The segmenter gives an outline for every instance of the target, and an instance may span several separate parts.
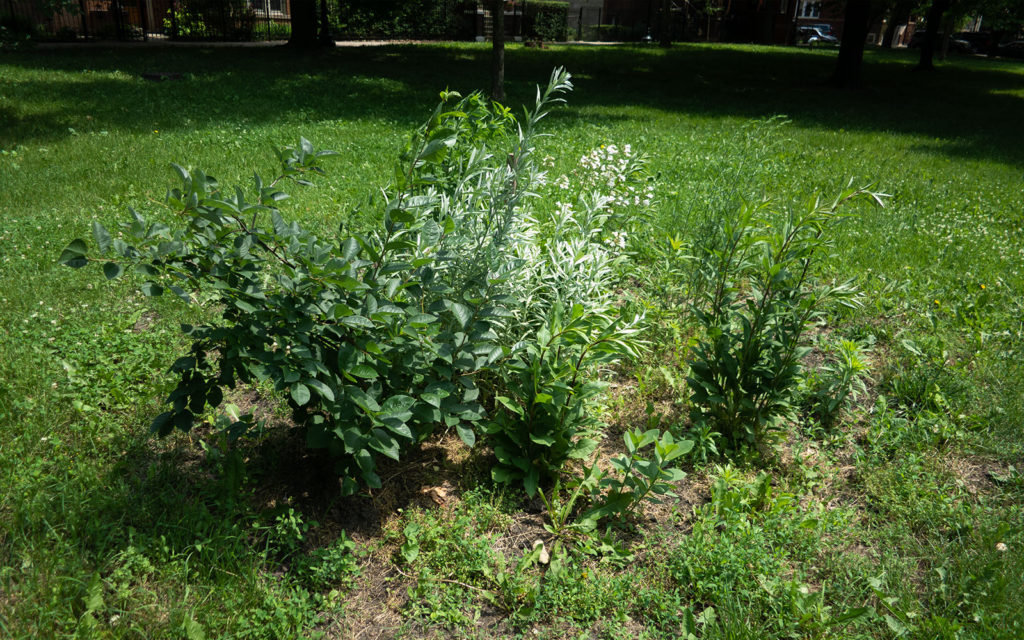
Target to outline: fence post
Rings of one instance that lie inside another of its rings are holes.
[[[81,22],[83,38],[87,40],[89,36],[88,29],[87,12],[85,4],[85,0],[79,0],[79,4],[81,15]]]
[[[111,7],[114,13],[115,31],[116,39],[120,41],[125,39],[124,34],[122,13],[120,0],[115,0],[111,3]]]
[[[146,0],[138,0],[139,13],[143,39],[143,41],[148,41],[148,15],[147,11]]]

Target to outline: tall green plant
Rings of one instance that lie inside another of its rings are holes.
[[[586,458],[596,447],[595,420],[588,411],[590,403],[607,385],[591,378],[597,368],[624,358],[637,357],[638,350],[636,318],[626,318],[605,310],[588,310],[576,303],[567,313],[559,303],[553,307],[547,324],[508,362],[500,384],[506,391],[495,398],[499,405],[493,418],[483,424],[498,462],[492,470],[493,479],[500,483],[521,483],[532,497],[541,483],[554,478],[567,460]]]
[[[849,281],[831,285],[818,279],[818,268],[833,246],[829,232],[838,219],[841,206],[855,199],[870,198],[881,205],[881,196],[865,188],[848,188],[827,204],[814,198],[800,210],[776,211],[769,202],[743,206],[738,216],[721,221],[695,251],[696,281],[693,313],[705,332],[692,351],[691,370],[687,380],[692,391],[692,419],[696,426],[710,424],[734,443],[758,445],[786,418],[794,415],[797,404],[802,358],[808,351],[803,339],[807,325],[824,315],[826,302],[833,301],[843,305],[855,305],[855,290]],[[766,225],[757,221],[759,213],[778,223]]]

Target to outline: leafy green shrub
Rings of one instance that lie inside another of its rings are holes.
[[[316,151],[308,141],[280,152],[281,175],[268,185],[258,175],[250,196],[241,189],[222,190],[214,177],[175,166],[183,185],[169,192],[167,201],[184,223],[176,230],[132,212],[133,221],[122,226],[126,241],[94,222],[93,234],[107,278],[117,278],[128,268],[146,278],[141,291],[155,297],[167,289],[186,301],[212,299],[223,322],[182,328],[192,341],[191,353],[172,365],[180,381],[168,399],[173,408],[157,417],[152,428],[162,436],[177,428],[187,432],[206,405],[220,405],[224,388],[253,381],[268,382],[287,394],[297,422],[306,428],[307,445],[334,453],[345,493],[355,492],[360,482],[379,487],[375,458],[380,454],[397,460],[403,449],[426,438],[439,423],[455,428],[468,445],[476,441],[471,425],[483,417],[475,377],[505,355],[494,330],[508,313],[501,308],[504,287],[518,262],[499,273],[518,206],[533,177],[531,156],[535,126],[559,93],[571,87],[566,72],[559,70],[516,135],[494,132],[515,122],[505,111],[491,114],[479,93],[446,105],[459,95],[448,92],[430,120],[413,135],[385,207],[380,230],[325,241],[282,217],[277,206],[288,196],[276,186],[285,179],[304,185],[331,152]],[[85,241],[75,240],[59,258],[67,266],[82,267],[91,261]],[[489,152],[490,141],[513,142],[513,154]]]
[[[853,199],[869,197],[880,203],[880,197],[865,189],[848,188],[827,205],[815,197],[803,211],[774,212],[767,203],[744,206],[738,216],[715,224],[695,252],[697,280],[693,313],[705,332],[692,351],[691,373],[688,378],[693,404],[691,415],[694,425],[708,423],[738,446],[742,443],[760,446],[783,419],[794,416],[799,388],[802,357],[809,351],[802,338],[807,325],[825,313],[824,303],[833,300],[851,306],[855,292],[849,283],[825,284],[817,280],[816,268],[830,249],[829,227],[837,220],[839,207]],[[777,225],[763,229],[754,216],[763,211],[782,219]]]
[[[163,22],[164,32],[175,38],[188,39],[201,39],[213,36],[213,31],[206,25],[203,14],[197,12],[185,5],[176,5],[167,10]]]
[[[654,193],[646,172],[644,159],[627,145],[622,150],[611,144],[582,156],[579,169],[548,184],[547,195],[510,224],[518,230],[503,263],[522,265],[506,294],[511,315],[502,339],[512,346],[513,358],[499,373],[495,393],[497,400],[494,419],[485,426],[500,462],[491,475],[499,482],[523,482],[531,496],[540,482],[555,478],[566,460],[585,457],[592,448],[595,422],[589,415],[589,405],[605,385],[592,379],[600,368],[618,360],[635,358],[641,346],[638,336],[642,316],[616,311],[623,301],[615,299],[616,283],[627,265],[627,239],[643,222],[643,208],[649,205]]]
[[[27,49],[34,45],[34,37],[37,30],[32,21],[24,17],[10,14],[0,15],[0,51],[15,51]]]
[[[409,1],[389,0],[354,0],[350,2],[331,4],[329,20],[332,32],[343,38],[361,39],[372,38],[422,38],[445,39],[472,39],[475,27],[476,3],[463,0],[413,0]]]
[[[552,42],[561,42],[567,40],[567,31],[569,3],[550,0],[534,0],[526,3],[524,17],[524,34],[526,38]]]
[[[611,463],[614,470],[621,474],[621,478],[608,473],[599,484],[608,491],[602,506],[603,515],[614,515],[621,518],[632,514],[643,500],[660,504],[658,496],[675,497],[672,484],[680,481],[686,476],[683,471],[670,463],[689,452],[693,447],[693,442],[689,440],[676,441],[670,432],[651,429],[646,431],[635,429],[624,434],[626,453],[612,458]],[[645,457],[643,450],[651,446],[649,457]]]
[[[255,24],[255,12],[249,4],[241,0],[187,0],[167,10],[163,22],[164,32],[177,39],[191,40],[213,38],[226,38],[231,40],[246,41],[253,40]]]
[[[493,418],[484,423],[484,429],[494,449],[498,464],[492,469],[492,478],[499,483],[521,482],[531,497],[543,481],[552,480],[567,460],[585,458],[595,449],[595,420],[588,412],[588,403],[605,387],[603,383],[589,379],[589,374],[599,366],[637,355],[637,346],[632,338],[636,331],[635,318],[628,320],[604,310],[587,311],[578,303],[566,315],[562,306],[557,303],[552,309],[548,322],[506,365],[501,382],[506,394],[494,398],[500,405]]]

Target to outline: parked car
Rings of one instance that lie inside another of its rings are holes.
[[[835,36],[835,33],[831,24],[823,23],[815,24],[806,25],[819,31],[827,35],[831,36]]]
[[[799,26],[797,35],[798,42],[809,45],[820,44],[835,44],[839,42],[838,38],[824,31],[817,26],[810,25],[808,26]]]
[[[997,53],[999,56],[1019,58],[1024,59],[1024,40],[1020,40],[1016,41],[1013,41],[997,46]]]
[[[960,33],[951,38],[949,46],[950,50],[965,53],[976,53],[977,51],[970,41],[959,37]],[[925,39],[926,35],[926,31],[915,31],[907,45],[907,47],[912,49],[921,47]],[[936,49],[941,48],[944,34],[939,32],[936,44]]]
[[[961,32],[954,34],[953,39],[958,40],[965,41],[970,48],[972,53],[987,53],[992,45],[992,34],[987,31],[980,31],[976,32]]]

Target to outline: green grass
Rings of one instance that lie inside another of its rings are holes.
[[[488,85],[488,50],[481,45],[344,48],[314,57],[263,48],[45,50],[0,56],[0,533],[0,636],[190,638],[352,637],[367,626],[369,637],[679,637],[689,610],[699,638],[870,637],[1020,638],[1024,563],[1024,370],[1024,243],[1021,177],[1024,170],[1024,64],[955,58],[932,74],[914,73],[904,52],[868,52],[863,91],[839,94],[822,86],[835,52],[684,44],[671,49],[559,47],[508,50],[509,104],[521,105],[556,64],[569,67],[577,89],[550,119],[542,151],[565,173],[594,145],[629,143],[649,154],[659,180],[655,232],[690,237],[705,220],[731,212],[743,198],[795,199],[815,192],[834,193],[852,177],[894,195],[885,209],[857,209],[841,230],[833,274],[856,279],[866,298],[862,310],[834,319],[829,334],[872,342],[871,396],[837,432],[813,441],[794,433],[780,458],[764,466],[774,482],[771,500],[748,509],[756,469],[746,462],[694,464],[689,502],[667,507],[625,543],[633,559],[622,564],[582,555],[542,579],[536,566],[514,573],[515,561],[543,533],[534,506],[489,489],[487,453],[461,451],[446,441],[423,449],[374,497],[340,501],[328,463],[287,437],[274,399],[261,389],[238,395],[237,402],[260,407],[269,427],[266,437],[229,453],[209,430],[154,442],[145,429],[173,382],[164,372],[183,345],[176,326],[195,317],[171,300],[143,299],[131,279],[114,283],[55,265],[60,249],[97,219],[112,227],[132,208],[154,211],[171,181],[170,161],[202,168],[229,184],[272,169],[272,148],[305,138],[340,152],[315,188],[295,192],[284,213],[330,233],[341,223],[364,226],[376,215],[375,199],[408,132],[426,117],[444,87],[466,92]],[[683,346],[690,330],[678,310],[657,302],[675,284],[655,276],[638,292],[653,301],[655,356],[623,376],[637,396],[606,410],[614,431],[647,400],[682,400],[684,372],[648,385],[670,353],[673,326]],[[869,604],[888,617],[829,626],[829,618]],[[342,528],[357,542],[359,579],[341,552],[331,555]],[[398,550],[410,521],[420,526],[420,554],[411,562]],[[457,500],[435,510],[419,489],[444,484]],[[310,586],[311,565],[339,573],[334,589]],[[157,83],[140,79],[145,71],[181,72],[185,79]]]

